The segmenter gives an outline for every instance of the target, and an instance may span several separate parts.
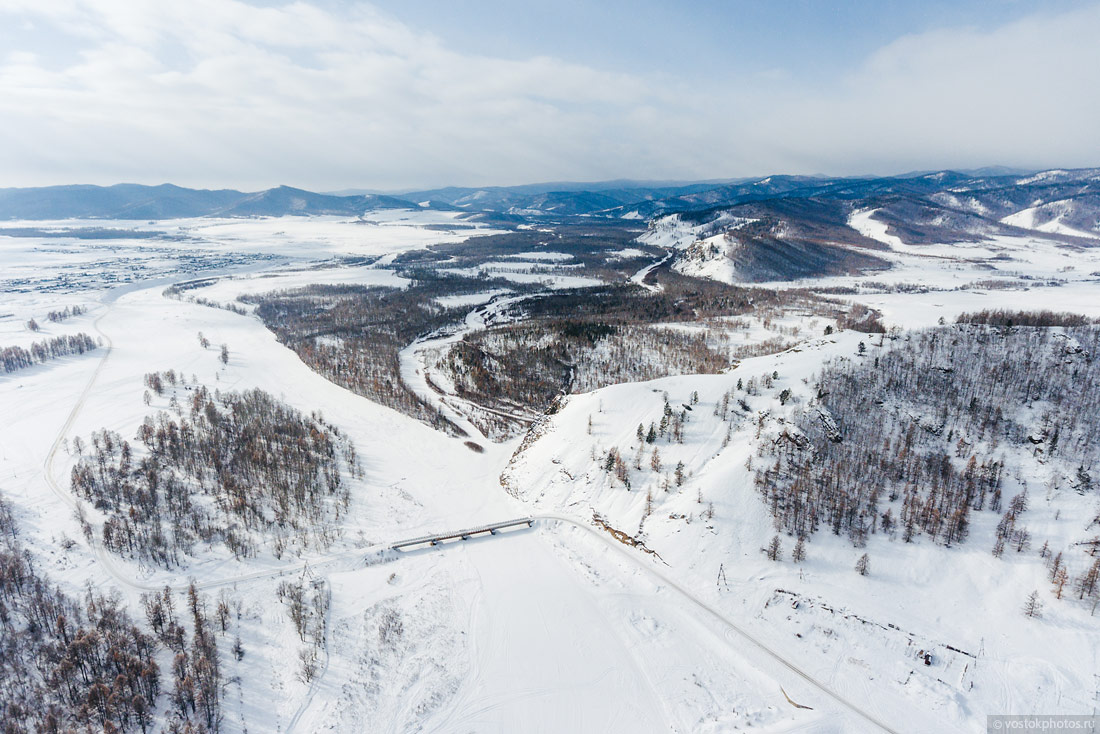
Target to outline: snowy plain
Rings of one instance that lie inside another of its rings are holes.
[[[876,342],[852,331],[822,338],[823,322],[783,353],[745,360],[728,373],[614,386],[571,398],[527,439],[488,442],[463,415],[463,402],[416,382],[416,391],[447,406],[483,451],[338,387],[310,370],[254,317],[164,296],[171,283],[218,277],[195,294],[226,304],[240,295],[316,283],[402,286],[385,258],[430,244],[460,241],[475,231],[442,213],[394,211],[371,215],[371,222],[324,217],[241,220],[189,220],[145,226],[185,240],[0,237],[0,345],[23,344],[46,335],[84,331],[104,341],[100,349],[0,377],[0,492],[15,505],[26,544],[52,578],[76,594],[86,581],[118,590],[136,611],[141,590],[197,580],[210,594],[226,591],[240,602],[244,660],[225,659],[232,688],[224,698],[224,731],[718,732],[984,731],[986,713],[1092,710],[1096,688],[1095,620],[1078,607],[1053,605],[1039,627],[1019,615],[1021,589],[1042,586],[1040,563],[996,563],[983,540],[962,548],[871,546],[876,568],[868,578],[852,573],[855,550],[838,539],[815,538],[802,565],[768,563],[759,552],[774,530],[747,471],[757,431],[772,431],[787,410],[776,397],[784,387],[804,396],[824,359],[855,356],[858,341]],[[318,411],[355,441],[364,466],[339,543],[329,552],[238,560],[219,550],[200,553],[187,568],[166,572],[116,558],[108,564],[83,539],[66,497],[71,439],[105,427],[129,436],[165,399],[143,404],[143,374],[170,368],[224,391],[260,387],[306,413]],[[896,268],[873,276],[822,279],[814,286],[855,288],[846,298],[881,309],[888,326],[922,327],[980,308],[1051,308],[1100,315],[1100,260],[1094,251],[1064,249],[1040,237],[908,250],[868,218],[854,223],[891,246]],[[658,510],[643,522],[646,491],[614,488],[590,460],[597,447],[630,445],[637,425],[657,416],[665,393],[678,405],[695,392],[700,398],[684,444],[668,448],[664,462],[683,460],[690,476],[682,488],[656,492]],[[321,575],[333,591],[324,667],[308,685],[296,673],[297,635],[274,593],[280,579]],[[389,543],[433,532],[528,515],[537,518],[534,528],[409,552],[386,552]],[[723,446],[728,426],[709,410],[740,377],[780,374]],[[488,265],[493,276],[581,288],[599,280],[558,270],[563,263],[530,257]],[[451,304],[471,306],[465,328],[483,328],[509,294],[489,292]],[[456,331],[402,353],[403,375],[414,380]],[[23,323],[67,304],[86,306],[88,312],[31,335]],[[623,545],[592,522],[594,512],[658,554]],[[1051,497],[1036,510],[1056,533],[1055,513],[1081,510]],[[694,233],[665,232],[642,242],[673,248],[694,239]],[[1018,466],[1022,481],[1041,486],[1043,469],[1024,457]],[[996,277],[1017,280],[1018,289],[957,287]],[[920,283],[925,292],[881,292],[894,283]],[[745,340],[772,338],[777,333],[752,323]],[[938,666],[919,664],[916,651],[937,649]],[[384,259],[350,266],[331,261],[340,256]],[[135,224],[52,222],[54,228]],[[227,366],[217,359],[221,343],[230,351]],[[1000,274],[978,265],[993,259]]]

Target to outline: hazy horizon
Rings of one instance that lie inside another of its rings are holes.
[[[96,183],[85,181],[75,181],[22,186],[17,184],[0,186],[0,190],[89,186],[108,188],[116,186],[176,186],[187,189],[212,191],[231,190],[246,194],[284,187],[303,190],[319,194],[339,196],[363,195],[398,196],[413,193],[450,189],[498,189],[563,186],[581,190],[587,186],[607,187],[611,184],[621,184],[625,187],[658,188],[713,184],[717,186],[725,183],[757,180],[773,177],[794,176],[827,180],[846,179],[902,178],[944,171],[952,171],[964,174],[971,172],[1004,169],[1004,175],[1026,175],[1043,170],[1086,170],[1093,166],[1053,166],[1043,169],[1014,167],[992,164],[973,167],[952,167],[871,174],[831,175],[827,173],[795,174],[779,172],[742,176],[730,176],[702,179],[653,179],[613,178],[590,180],[527,181],[476,185],[457,183],[448,183],[412,188],[381,189],[362,186],[308,188],[291,182],[282,182],[263,188],[253,189],[214,184],[189,186],[168,180],[152,181],[116,181],[108,183]]]
[[[183,5],[112,0],[0,0],[0,186],[174,182],[185,187],[263,190],[284,183],[319,192],[354,188],[396,192],[453,186],[513,185],[527,181],[708,180],[784,174],[846,176],[1001,165],[1033,169],[1100,165],[1100,97],[1089,77],[1100,64],[1100,4],[1068,0],[1036,6],[1011,0],[879,4],[861,0],[835,9],[804,1],[768,4],[702,2],[685,11],[651,0],[515,8],[496,0],[480,0],[457,7],[437,0],[357,2],[313,0],[292,3],[203,0]]]

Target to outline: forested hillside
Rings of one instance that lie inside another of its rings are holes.
[[[858,355],[827,363],[817,379],[814,396],[797,412],[795,421],[759,448],[766,460],[757,467],[756,484],[780,531],[807,541],[818,531],[846,536],[859,548],[876,532],[908,544],[919,535],[947,546],[966,542],[979,514],[991,514],[997,521],[991,552],[998,557],[1009,551],[1037,550],[1046,538],[1032,535],[1027,526],[1028,490],[1020,472],[1045,476],[1047,493],[1094,493],[1100,448],[1095,439],[1100,426],[1100,327],[1081,324],[1081,317],[1000,312],[961,317],[966,323],[923,331],[898,333],[861,343]],[[1074,558],[1080,577],[1072,580],[1083,597],[1097,592],[1093,564]],[[1073,518],[1100,536],[1100,516],[1093,519]],[[1069,326],[996,325],[1014,323],[1062,323]],[[1082,538],[1089,553],[1096,554],[1098,542]]]
[[[146,603],[151,633],[132,618],[121,599],[89,585],[79,597],[64,592],[45,575],[22,545],[9,505],[0,497],[0,679],[0,729],[6,734],[54,734],[90,731],[118,734],[159,731],[175,734],[201,734],[220,731],[222,677],[219,671],[218,638],[226,629],[207,617],[207,601],[191,586],[188,595],[188,620],[178,618],[170,592],[149,595]],[[172,659],[170,670],[163,672],[157,658]]]
[[[197,384],[187,384],[173,371],[146,375],[147,387],[158,396],[170,395],[170,408],[146,417],[138,431],[136,447],[117,433],[105,429],[92,435],[88,444],[78,439],[72,446],[78,458],[71,475],[72,491],[105,517],[100,532],[104,546],[111,551],[168,568],[180,565],[201,546],[223,545],[238,558],[252,556],[266,546],[279,558],[289,546],[328,548],[339,536],[338,521],[351,501],[345,478],[360,473],[354,446],[318,415],[306,416],[260,390],[219,394]],[[86,534],[97,532],[86,515],[82,520]]]

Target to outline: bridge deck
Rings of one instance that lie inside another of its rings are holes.
[[[465,540],[476,535],[488,534],[494,535],[500,530],[525,525],[532,527],[535,519],[529,517],[489,524],[461,530],[423,536],[398,542],[391,546],[392,550],[397,550],[423,544],[435,545],[443,541],[457,539]]]

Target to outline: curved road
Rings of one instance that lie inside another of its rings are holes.
[[[896,730],[818,680],[727,617],[719,610],[699,598],[644,559],[627,551],[624,546],[582,521],[565,515],[544,513],[531,516],[536,520],[562,522],[581,529],[636,565],[641,567],[707,615],[711,617],[740,639],[752,645],[840,706],[881,731],[897,734]],[[44,473],[47,484],[56,496],[75,511],[79,504],[77,499],[58,484],[53,475],[53,466],[59,449],[83,407],[92,389],[107,363],[113,348],[113,341],[100,327],[100,322],[111,312],[108,304],[106,310],[95,319],[92,326],[104,339],[106,352],[85,386],[60,430],[44,461]],[[347,550],[317,559],[310,563],[295,564],[276,571],[267,570],[227,577],[197,584],[202,589],[283,575],[309,566],[315,570],[340,560],[361,559],[367,553],[381,551],[403,540],[399,539]],[[124,586],[141,591],[158,591],[166,584],[152,584],[135,581],[117,566],[115,558],[102,546],[94,532],[89,543],[97,560],[113,579]],[[186,585],[169,586],[175,590],[184,590]]]
[[[429,360],[424,357],[424,353],[442,349],[463,339],[467,334],[483,330],[504,320],[503,314],[509,308],[518,303],[545,295],[549,291],[542,291],[534,293],[512,296],[498,296],[470,311],[459,328],[447,327],[414,341],[399,352],[399,368],[401,381],[419,397],[465,431],[472,438],[489,440],[460,408],[464,408],[469,412],[494,413],[506,418],[515,419],[514,415],[502,414],[494,409],[474,404],[451,392],[443,393],[430,382]]]
[[[504,320],[504,312],[509,308],[524,301],[542,297],[554,291],[550,290],[513,296],[498,296],[470,311],[459,328],[448,327],[414,341],[399,352],[399,368],[401,381],[419,397],[468,433],[470,437],[488,440],[463,411],[488,413],[515,420],[517,416],[504,413],[492,408],[473,403],[451,392],[443,393],[435,384],[430,382],[428,360],[423,357],[423,353],[444,348],[459,341],[470,333],[483,330]],[[629,282],[654,293],[664,289],[660,284],[651,284],[644,282],[651,272],[670,260],[676,252],[670,248],[665,255],[640,269],[629,278]]]
[[[746,641],[796,675],[824,695],[878,729],[891,734],[899,734],[896,730],[818,680],[770,647],[764,642],[728,618],[719,610],[697,597],[644,558],[629,552],[625,546],[589,525],[567,516],[549,513],[534,516],[535,519],[554,520],[580,528],[588,533],[668,586],[696,607],[720,623],[742,640]]]

